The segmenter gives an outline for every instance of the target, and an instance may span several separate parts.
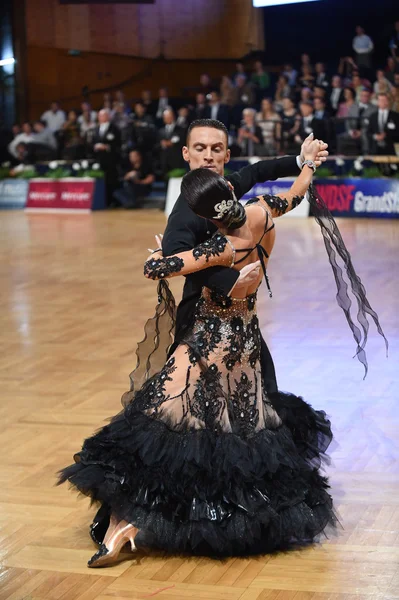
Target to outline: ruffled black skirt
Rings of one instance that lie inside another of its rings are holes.
[[[163,420],[150,417],[137,410],[133,401],[108,424],[85,441],[82,450],[74,456],[75,463],[59,472],[59,484],[68,480],[75,488],[95,502],[107,505],[118,517],[132,523],[150,537],[152,547],[175,553],[189,553],[216,557],[239,556],[270,552],[308,543],[337,524],[327,478],[320,473],[321,464],[328,460],[325,453],[332,439],[330,424],[324,411],[315,410],[302,399],[294,395],[278,392],[269,398],[283,424],[275,429],[265,428],[246,438],[230,433],[217,432],[209,429],[177,429]]]

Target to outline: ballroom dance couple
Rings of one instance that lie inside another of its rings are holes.
[[[272,358],[260,331],[257,313],[257,293],[264,278],[271,298],[273,286],[267,270],[276,235],[275,219],[296,208],[307,193],[315,219],[319,224],[337,287],[337,298],[356,341],[356,354],[368,372],[365,350],[370,315],[386,343],[377,315],[371,307],[333,217],[312,184],[313,173],[328,157],[327,145],[310,135],[302,145],[300,156],[260,161],[224,178],[224,167],[230,158],[227,129],[220,121],[205,119],[192,122],[182,154],[191,169],[182,180],[181,193],[170,216],[163,238],[144,264],[144,276],[158,281],[156,315],[145,324],[145,336],[137,349],[137,366],[130,376],[130,389],[122,397],[123,410],[84,442],[81,450],[74,455],[74,463],[58,472],[58,484],[68,481],[74,488],[100,506],[89,531],[99,548],[87,564],[92,568],[111,566],[120,559],[119,554],[127,543],[134,554],[153,549],[174,553],[218,558],[268,553],[307,545],[336,530],[339,523],[329,491],[328,479],[321,471],[332,436],[331,425],[324,410],[317,410],[297,395],[279,391]],[[244,207],[238,200],[256,184],[288,176],[297,177],[286,194],[253,197]],[[185,276],[183,298],[177,309],[166,279],[177,276]],[[351,295],[356,300],[358,325],[350,315]]]

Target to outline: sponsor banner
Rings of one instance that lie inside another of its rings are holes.
[[[28,180],[20,179],[5,179],[0,181],[0,209],[6,208],[15,209],[24,209],[27,199],[28,190],[29,184]]]
[[[399,179],[373,179],[349,178],[347,179],[322,179],[314,181],[318,191],[326,203],[333,216],[392,218],[399,218]]]
[[[86,212],[90,210],[104,208],[104,181],[90,178],[67,178],[56,180],[44,178],[30,180],[28,196],[26,207],[29,210],[33,209],[48,210],[67,210],[82,211]]]

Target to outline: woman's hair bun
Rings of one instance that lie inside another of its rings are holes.
[[[192,210],[198,215],[208,219],[217,219],[225,227],[229,229],[237,229],[244,225],[246,218],[246,213],[244,208],[236,198],[226,179],[210,169],[202,168],[198,168],[187,173],[183,178],[181,189],[182,194]],[[223,211],[221,218],[216,218],[218,217],[216,206],[224,201],[232,205]]]

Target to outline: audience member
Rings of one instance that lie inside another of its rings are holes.
[[[78,122],[80,126],[82,125],[85,118],[91,123],[96,123],[97,119],[97,111],[93,110],[89,102],[86,101],[81,103],[81,113],[78,118]]]
[[[315,78],[312,73],[311,67],[308,65],[304,64],[301,68],[301,74],[299,78],[299,84],[303,87],[305,87],[312,88],[315,80]]]
[[[157,108],[153,100],[152,101],[152,96],[151,91],[147,90],[143,90],[141,94],[141,98],[140,103],[144,106],[146,110],[146,114],[151,117],[155,117],[156,112]]]
[[[329,99],[332,112],[334,117],[337,113],[340,105],[344,100],[344,90],[343,90],[341,77],[339,75],[335,75],[332,79],[332,88]]]
[[[278,154],[278,142],[281,137],[281,116],[275,111],[271,98],[264,98],[261,103],[261,111],[257,113],[256,118],[257,125],[260,127],[262,133],[263,143],[263,148],[260,155],[271,156]]]
[[[353,39],[352,46],[356,56],[356,62],[359,69],[363,69],[369,70],[372,66],[372,55],[374,47],[374,44],[370,36],[366,35],[364,28],[360,26],[356,26],[356,35]]]
[[[145,105],[141,102],[137,102],[134,106],[134,112],[130,115],[132,122],[132,130],[131,135],[132,147],[139,150],[144,155],[149,154],[155,147],[158,141],[158,136],[153,117],[147,114]]]
[[[163,113],[170,105],[167,88],[159,88],[158,99],[155,106],[155,116],[157,125],[161,125],[163,121]]]
[[[175,115],[173,109],[167,108],[163,114],[164,127],[159,131],[159,141],[161,149],[161,156],[160,154],[162,172],[165,176],[170,171],[181,168],[185,168],[185,164],[182,155],[182,147],[184,146],[186,137],[186,131],[178,126],[175,119]]]
[[[288,83],[288,79],[286,75],[283,74],[279,76],[277,83],[274,99],[274,107],[276,111],[282,110],[284,104],[283,99],[290,97],[291,93],[291,89]]]
[[[329,85],[328,78],[326,72],[324,63],[320,62],[317,62],[315,66],[315,71],[316,75],[315,79],[314,84],[320,87],[327,88]]]
[[[282,122],[281,125],[281,151],[288,154],[296,152],[296,146],[294,140],[296,134],[299,128],[298,114],[292,99],[287,97],[283,99],[282,103],[283,105],[283,109],[281,115]]]
[[[395,59],[394,57],[390,56],[387,59],[386,65],[384,71],[385,76],[388,81],[392,84],[394,84],[394,79],[395,73],[399,73],[399,59]]]
[[[264,66],[260,60],[256,60],[254,64],[254,71],[251,77],[251,82],[254,87],[258,103],[263,97],[270,86],[270,76],[265,70]]]
[[[355,91],[349,87],[344,88],[343,96],[344,100],[339,105],[338,112],[337,110],[336,117],[339,119],[343,119],[347,118],[350,109],[355,102],[356,96]]]
[[[68,112],[67,119],[63,126],[62,130],[60,133],[59,138],[61,147],[60,150],[61,157],[66,160],[76,160],[83,157],[83,140],[81,134],[81,126],[79,123],[76,111],[72,110]]]
[[[378,70],[376,73],[376,80],[373,86],[373,95],[374,93],[373,100],[374,104],[378,105],[378,94],[386,94],[389,98],[391,95],[393,90],[393,86],[386,77],[383,70]]]
[[[395,155],[395,149],[394,145],[399,142],[399,114],[389,109],[389,99],[387,94],[381,93],[378,96],[378,109],[370,116],[368,128],[368,132],[371,138],[371,147],[373,154],[382,155]]]
[[[20,154],[21,148],[18,152],[17,147],[22,144],[25,145],[32,141],[33,137],[32,127],[29,122],[25,122],[22,126],[22,131],[15,136],[8,146],[8,151],[10,155],[14,158],[18,160],[20,159]]]
[[[57,141],[53,133],[44,121],[40,120],[33,123],[33,133],[30,141],[28,143],[28,160],[33,164],[39,161],[49,161],[56,157],[57,147]]]
[[[196,96],[196,101],[194,109],[194,120],[201,119],[205,118],[206,110],[207,110],[206,97],[204,93],[197,93]]]
[[[224,75],[221,80],[220,89],[220,100],[221,104],[230,107],[232,107],[234,103],[234,87],[232,82],[228,76]]]
[[[221,103],[221,101],[219,93],[215,91],[212,91],[209,96],[208,106],[206,107],[204,112],[205,118],[212,119],[220,121],[228,128],[229,124],[229,107],[226,105]]]
[[[176,122],[176,125],[182,129],[187,130],[191,122],[190,113],[188,106],[184,105],[178,109],[178,114]]]
[[[286,64],[283,71],[282,75],[284,75],[285,76],[287,80],[287,84],[292,88],[296,87],[296,82],[298,74],[298,73],[293,67],[291,64]]]
[[[113,199],[113,194],[118,182],[118,174],[117,167],[119,160],[121,144],[121,139],[119,130],[115,125],[111,123],[111,118],[108,110],[103,109],[98,112],[99,125],[95,130],[92,139],[92,148],[93,156],[100,165],[105,174],[106,196],[107,204],[111,206]]]
[[[122,188],[114,190],[113,197],[116,204],[130,209],[139,207],[142,202],[151,192],[151,187],[155,180],[155,176],[152,167],[149,162],[144,160],[142,154],[137,150],[132,150],[128,156],[128,164],[123,173],[122,184]]]
[[[57,132],[62,129],[63,125],[66,120],[66,116],[64,111],[60,109],[58,102],[52,102],[49,110],[45,111],[41,116],[40,120],[46,122],[48,127],[53,133]]]
[[[369,152],[368,134],[368,125],[371,116],[376,110],[375,106],[370,102],[371,94],[369,90],[363,89],[360,93],[359,100],[350,107],[348,113],[348,117],[345,122],[345,132],[341,133],[337,136],[337,149],[340,154],[353,155],[357,155],[361,153],[366,154]]]
[[[399,59],[399,20],[397,20],[394,25],[394,30],[391,38],[389,44],[389,48],[393,57]]]
[[[243,156],[251,156],[258,155],[261,150],[260,146],[263,144],[263,140],[262,131],[255,121],[256,111],[252,108],[245,108],[242,113],[243,119],[242,125],[238,131],[238,137],[237,141],[241,148]]]

